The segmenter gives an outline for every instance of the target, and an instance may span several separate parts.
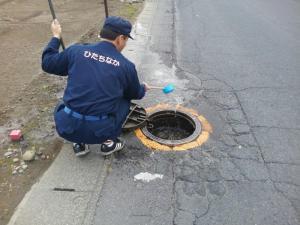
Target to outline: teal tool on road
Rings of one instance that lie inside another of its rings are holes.
[[[174,90],[174,86],[173,84],[169,84],[164,87],[154,86],[149,86],[150,89],[160,89],[164,92],[163,93],[167,94],[173,92]]]

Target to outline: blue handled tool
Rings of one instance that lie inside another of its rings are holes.
[[[153,86],[149,86],[150,89],[160,89],[164,92],[163,93],[167,94],[173,92],[174,90],[174,86],[173,84],[169,84],[164,87]]]

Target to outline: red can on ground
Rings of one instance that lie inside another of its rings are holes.
[[[9,134],[11,141],[17,141],[21,140],[22,136],[21,130],[12,130],[10,134]]]

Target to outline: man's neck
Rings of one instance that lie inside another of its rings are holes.
[[[114,41],[108,39],[102,38],[101,39],[101,40],[107,42],[112,43],[117,49],[117,47]]]

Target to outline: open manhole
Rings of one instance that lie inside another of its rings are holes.
[[[196,139],[200,135],[201,131],[201,124],[197,118],[193,116],[179,110],[162,110],[164,111],[159,111],[149,115],[148,120],[148,125],[143,128],[142,131],[147,137],[161,144],[170,146],[174,146],[188,143]]]

